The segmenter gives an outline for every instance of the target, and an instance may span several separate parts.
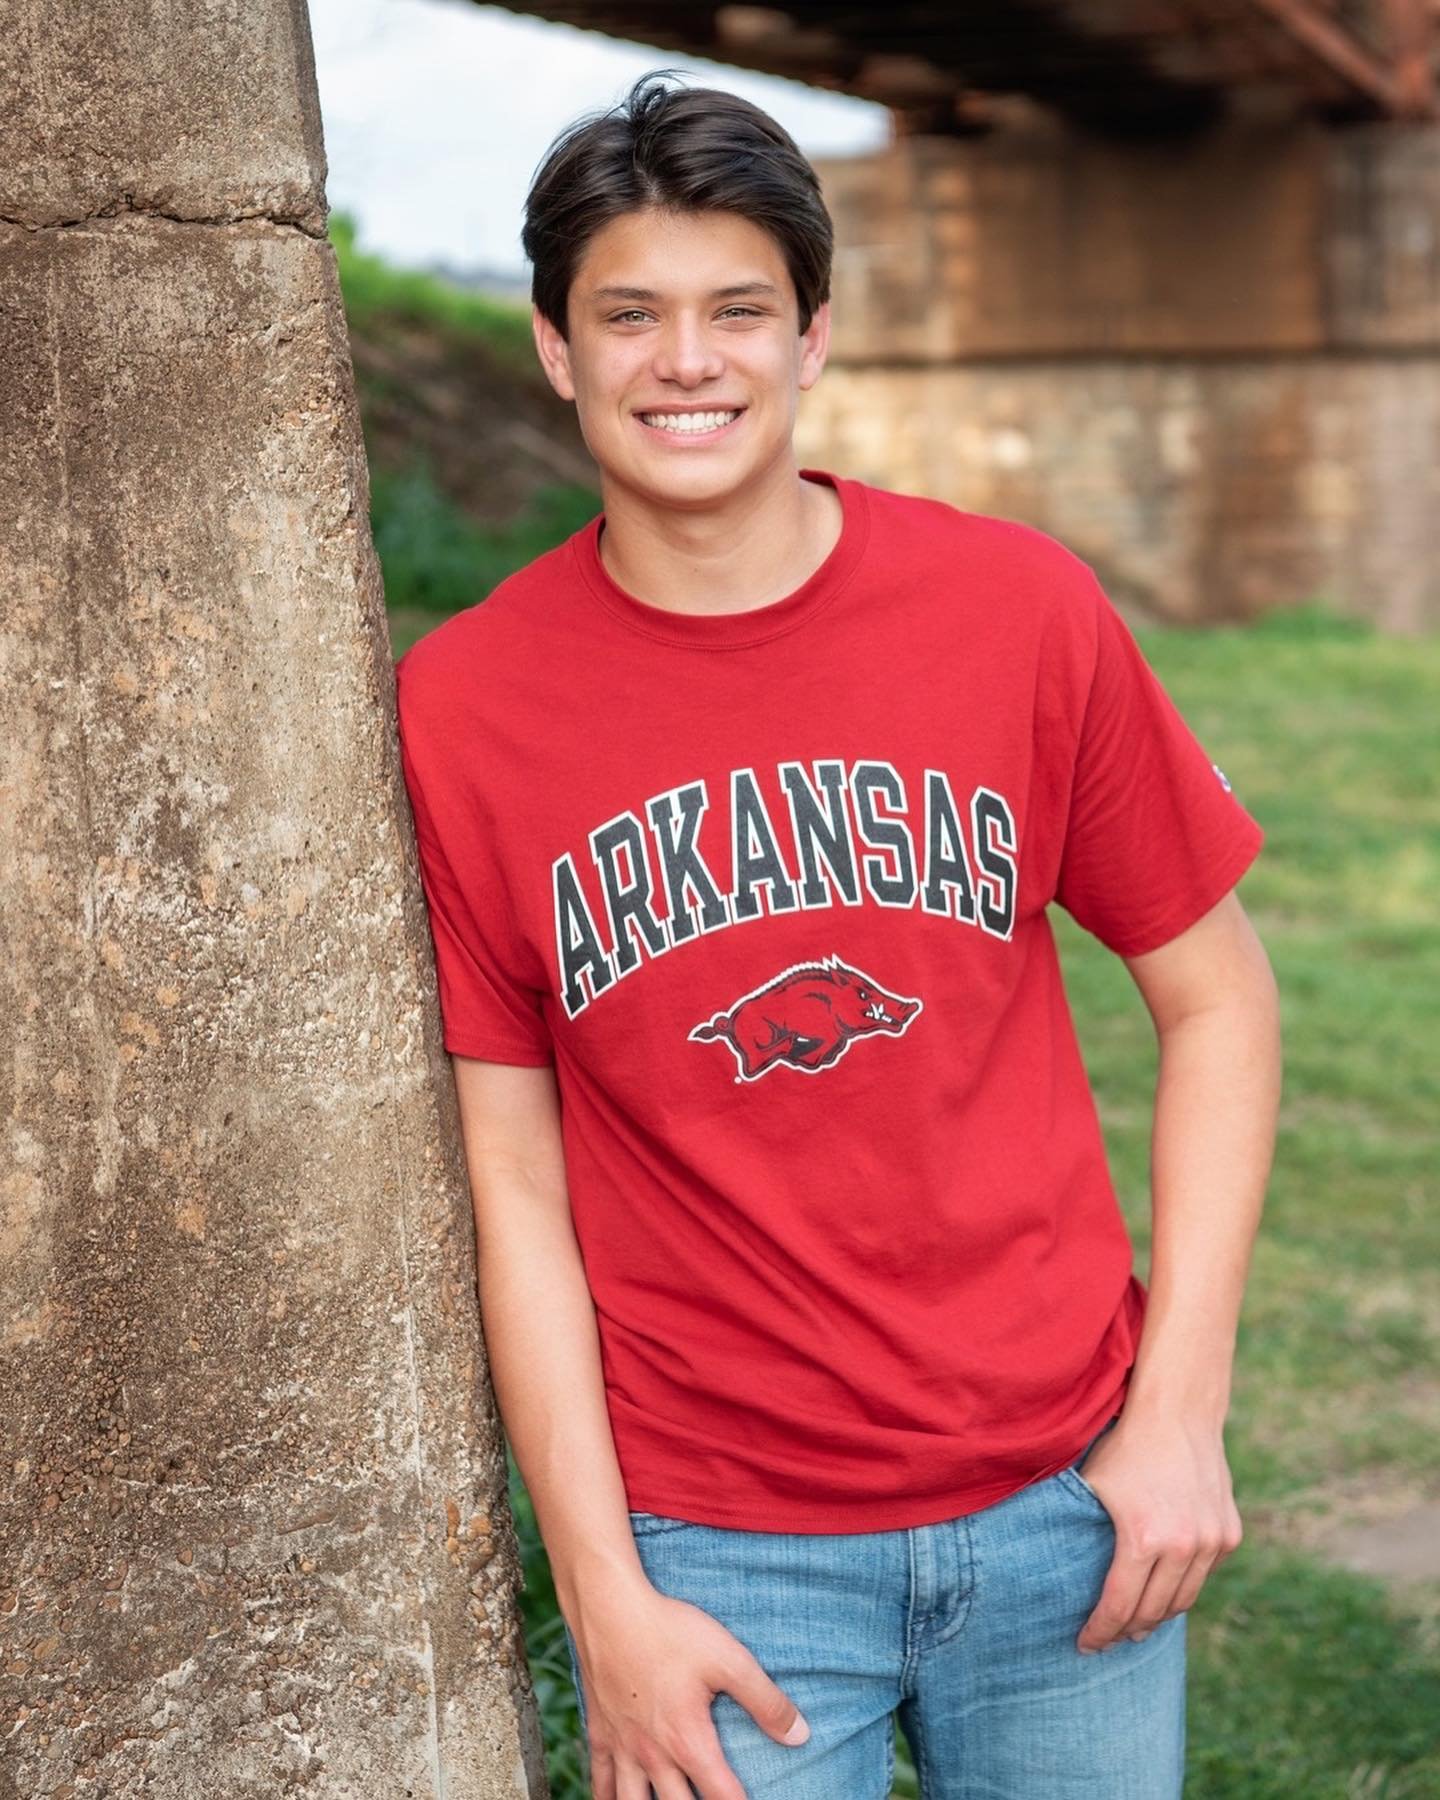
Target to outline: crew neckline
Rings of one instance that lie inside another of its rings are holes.
[[[863,482],[820,469],[800,468],[800,477],[831,485],[837,493],[844,509],[841,531],[825,558],[799,586],[773,601],[744,610],[715,614],[695,614],[657,606],[629,593],[613,579],[600,557],[599,540],[606,517],[602,510],[570,539],[575,562],[589,590],[609,612],[635,631],[656,640],[699,648],[728,649],[760,644],[792,630],[813,617],[842,589],[857,567],[868,537],[870,516]]]

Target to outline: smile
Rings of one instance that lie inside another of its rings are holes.
[[[711,441],[730,429],[742,417],[743,409],[682,412],[666,412],[662,411],[639,413],[635,415],[643,426],[648,430],[671,439],[700,440]]]

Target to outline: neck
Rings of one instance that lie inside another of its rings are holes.
[[[602,477],[602,508],[606,519],[598,547],[601,560],[614,582],[638,599],[679,612],[717,614],[749,610],[785,596],[803,583],[834,547],[843,522],[843,507],[833,487],[801,477],[792,455],[723,500],[691,507],[669,505]]]

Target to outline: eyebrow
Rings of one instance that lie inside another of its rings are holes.
[[[657,291],[641,287],[611,285],[592,290],[588,298],[595,301],[618,299],[654,301],[664,298]],[[708,298],[715,299],[733,297],[750,294],[762,294],[778,298],[782,292],[775,284],[760,280],[732,284],[712,290]]]

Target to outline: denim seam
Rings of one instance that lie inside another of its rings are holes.
[[[902,1690],[914,1670],[918,1653],[916,1641],[922,1621],[915,1617],[917,1594],[916,1546],[916,1528],[906,1528],[906,1542],[908,1569],[908,1589],[906,1609],[906,1635],[900,1675],[900,1683]]]
[[[961,1578],[961,1596],[952,1622],[944,1632],[933,1640],[931,1649],[947,1643],[959,1633],[967,1622],[973,1604],[976,1576],[976,1558],[973,1535],[968,1518],[963,1516],[952,1522],[954,1533],[963,1539],[964,1566]]]
[[[911,1709],[914,1722],[913,1738],[907,1730],[907,1738],[910,1742],[915,1761],[921,1800],[926,1800],[933,1792],[930,1769],[930,1761],[927,1749],[922,1709],[917,1705]]]

